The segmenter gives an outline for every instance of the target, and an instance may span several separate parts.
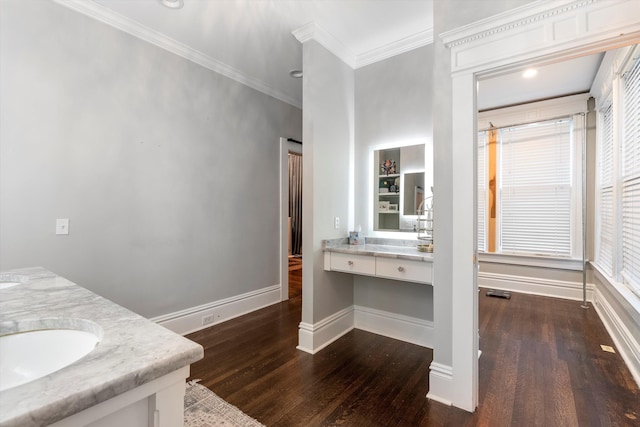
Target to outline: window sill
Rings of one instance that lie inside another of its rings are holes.
[[[582,271],[583,267],[582,259],[546,256],[525,255],[515,254],[491,253],[478,253],[478,259],[480,262],[529,266],[567,270]]]
[[[636,313],[640,314],[640,298],[630,289],[625,285],[617,282],[610,278],[592,262],[590,264],[598,281],[613,288],[618,294]]]

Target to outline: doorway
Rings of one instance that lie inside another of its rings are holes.
[[[280,291],[281,301],[289,300],[290,296],[290,281],[292,285],[291,294],[301,298],[302,286],[302,198],[303,191],[302,184],[302,142],[289,138],[280,138],[280,267]]]
[[[294,151],[289,151],[288,156],[288,203],[289,207],[288,212],[288,272],[289,286],[288,295],[290,299],[302,296],[302,154]]]
[[[444,129],[451,142],[447,153],[455,153],[448,168],[455,171],[449,208],[455,215],[447,235],[454,244],[450,253],[453,263],[449,294],[433,292],[436,303],[449,297],[456,302],[456,310],[453,314],[451,344],[454,350],[451,355],[451,381],[442,388],[455,406],[472,412],[477,407],[478,381],[478,298],[476,274],[476,187],[475,166],[477,131],[477,116],[476,99],[477,79],[531,65],[541,65],[557,62],[564,57],[577,57],[632,43],[640,34],[640,25],[629,16],[637,16],[637,2],[620,0],[598,4],[584,2],[562,9],[549,2],[540,2],[537,10],[523,8],[510,12],[508,25],[496,18],[492,23],[485,21],[474,26],[470,25],[458,31],[451,31],[442,37],[443,44],[449,48],[451,80],[451,110],[455,118],[455,125]],[[559,22],[576,31],[570,34],[559,31],[544,31],[553,28],[559,30]],[[432,384],[438,385],[438,373],[432,369]],[[434,272],[442,262],[434,258]],[[433,358],[438,363],[437,352]],[[515,48],[516,44],[527,49]],[[590,25],[578,25],[588,21]],[[541,21],[550,25],[543,27]],[[437,386],[434,394],[438,396]],[[475,254],[470,260],[469,254]],[[436,322],[439,315],[436,311]]]

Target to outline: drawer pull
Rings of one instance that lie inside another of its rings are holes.
[[[354,262],[350,260],[349,259],[348,264],[349,266],[353,266]]]
[[[405,270],[405,268],[401,266],[399,266],[398,269],[399,272],[404,272]]]

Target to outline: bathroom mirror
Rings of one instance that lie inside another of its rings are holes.
[[[415,232],[417,217],[417,208],[426,196],[425,191],[432,184],[425,181],[425,143],[421,144],[400,146],[374,150],[374,160],[373,207],[374,216],[373,221],[373,229],[377,231],[398,231]]]
[[[404,174],[404,183],[402,191],[404,200],[402,213],[406,216],[411,215],[418,215],[417,211],[425,196],[425,175],[423,171],[418,173],[410,173]]]

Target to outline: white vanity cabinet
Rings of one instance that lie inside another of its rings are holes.
[[[421,283],[428,284],[432,284],[432,263],[423,261],[417,261],[393,258],[375,257],[376,272],[376,276],[397,280]]]
[[[396,280],[426,284],[432,284],[432,262],[423,260],[415,260],[390,256],[384,256],[382,251],[378,253],[372,251],[365,254],[357,253],[347,253],[330,251],[326,251],[324,255],[325,259],[324,268],[327,271],[334,271],[385,278]]]
[[[329,269],[326,268],[326,261],[325,264],[325,269],[332,271],[348,272],[349,273],[374,276],[376,273],[376,269],[375,258],[371,256],[340,253],[327,253],[329,256]]]

